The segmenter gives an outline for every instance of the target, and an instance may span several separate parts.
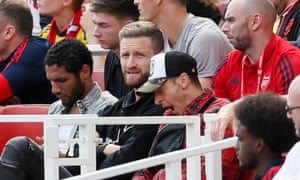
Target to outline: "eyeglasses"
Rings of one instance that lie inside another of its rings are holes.
[[[298,109],[300,108],[300,106],[289,107],[287,104],[285,107],[286,112],[291,113],[293,110]]]

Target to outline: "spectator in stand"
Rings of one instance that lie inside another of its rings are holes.
[[[151,57],[156,54],[162,51],[163,47],[163,37],[161,31],[151,22],[138,21],[125,25],[121,30],[119,34],[120,44],[120,57],[123,75],[126,83],[129,87],[134,88],[128,94],[119,99],[119,101],[112,106],[105,109],[103,113],[98,115],[111,116],[151,116],[162,115],[163,111],[162,107],[154,104],[154,93],[139,93],[135,90],[146,82],[150,74],[149,70]],[[112,125],[114,126],[104,127],[102,126],[98,127],[101,137],[106,137],[105,143],[97,148],[97,164],[100,169],[109,167],[143,158],[147,156],[154,138],[157,131],[157,125]],[[131,179],[132,173],[120,176],[111,179],[118,179],[122,180]]]
[[[284,40],[273,34],[273,25],[276,18],[276,12],[272,3],[267,0],[231,0],[228,6],[225,16],[225,21],[223,26],[223,30],[230,40],[230,41],[237,50],[229,53],[225,62],[216,75],[214,82],[214,90],[217,97],[230,99],[231,101],[235,101],[247,94],[252,94],[264,91],[271,91],[282,95],[287,94],[289,85],[294,78],[300,73],[300,50]],[[233,107],[237,103],[232,103],[223,107],[219,112],[220,118],[213,123],[212,134],[213,139],[222,139],[224,135],[224,131],[228,124],[232,124],[234,129],[236,129],[236,123],[233,119]]]
[[[163,38],[161,32],[153,23],[141,21],[124,26],[120,33],[120,45],[121,61],[124,78],[126,82],[130,87],[137,88],[145,82],[149,76],[150,58],[155,54],[160,52],[163,48]],[[97,147],[97,169],[100,169],[146,157],[154,137],[157,131],[157,126],[153,125],[136,125],[122,126],[117,125],[106,127],[101,126],[97,128],[100,136],[106,139],[105,143]],[[51,47],[46,58],[47,74],[49,72],[48,76],[55,85],[53,88],[61,100],[69,106],[76,107],[75,102],[71,105],[71,97],[68,102],[68,96],[58,89],[65,82],[65,90],[69,90],[71,85],[78,88],[81,83],[77,81],[79,77],[84,80],[91,81],[91,75],[92,67],[90,64],[92,61],[91,56],[85,46],[81,44],[78,48],[74,48],[74,45],[67,44],[64,48],[60,44],[68,40],[64,40]],[[0,174],[8,180],[14,179],[15,180],[39,180],[43,179],[43,172],[42,152],[38,146],[31,140],[22,137],[13,139],[7,143],[0,160]],[[163,111],[162,107],[154,104],[154,93],[141,94],[133,90],[111,106],[107,107],[102,111],[104,105],[100,110],[98,115],[111,116],[147,116],[162,115]],[[52,63],[59,57],[63,60],[67,59],[71,66],[77,69],[75,76],[72,72],[66,72],[68,66],[63,67]],[[58,102],[58,108],[53,107],[56,112],[60,112],[77,113],[82,111],[72,108],[64,108]],[[72,54],[82,52],[77,49],[80,48],[86,53],[79,56],[79,60],[87,59],[90,63],[85,64],[80,66],[80,63],[74,63],[73,59],[78,56]],[[72,175],[64,168],[60,168],[60,178],[65,178]],[[112,179],[131,179],[132,173]],[[100,98],[88,94],[89,101],[98,101]],[[77,94],[83,94],[74,89],[74,96]],[[47,59],[49,59],[49,65],[48,67]],[[79,104],[77,108],[82,108]],[[84,111],[86,114],[90,111]],[[59,73],[55,72],[56,68]],[[83,109],[87,110],[88,106]],[[70,53],[73,49],[74,53]],[[104,103],[104,100],[99,101]],[[61,156],[66,156],[62,153]],[[64,76],[60,77],[62,73]]]
[[[287,118],[285,109],[286,101],[281,97],[272,93],[260,93],[246,96],[238,103],[235,113],[238,123],[238,127],[236,136],[238,137],[237,152],[241,168],[245,169],[254,170],[256,171],[256,175],[253,179],[260,179],[265,180],[273,178],[281,167],[284,161],[283,155],[290,150],[290,149],[298,140],[298,139],[294,132],[295,130],[293,122]]]
[[[1,31],[0,43],[0,105],[15,104],[52,103],[55,99],[51,92],[51,85],[45,75],[45,68],[43,62],[46,53],[50,46],[49,42],[47,40],[37,37],[32,36],[33,22],[32,16],[29,8],[24,1],[10,0],[0,0],[0,33]]]
[[[187,7],[187,12],[191,13],[196,16],[205,17],[212,19],[216,24],[219,24],[220,21],[222,16],[217,6],[217,2],[218,4],[219,0],[187,0],[186,9]]]
[[[300,73],[299,60],[300,54],[299,50],[272,33],[272,26],[276,17],[276,13],[274,8],[268,0],[232,0],[229,4],[225,16],[225,21],[223,26],[223,30],[228,37],[230,41],[237,50],[233,51],[227,56],[226,60],[216,76],[215,79],[214,89],[217,97],[227,98],[234,101],[247,94],[256,93],[262,91],[271,90],[281,94],[286,94],[287,92],[289,83],[296,75]],[[255,21],[257,17],[261,17],[261,21]],[[246,26],[249,22],[251,26]],[[239,18],[243,16],[246,18]],[[290,64],[289,67],[285,65]]]
[[[59,42],[50,48],[45,59],[47,78],[52,82],[52,91],[59,99],[59,100],[50,105],[49,114],[95,114],[102,110],[107,106],[112,104],[118,100],[108,92],[102,92],[96,82],[93,82],[91,75],[92,75],[93,63],[91,55],[86,46],[79,41],[74,39],[66,39]],[[2,157],[0,159],[0,169],[1,179],[6,180],[42,180],[44,177],[44,170],[43,153],[40,147],[31,139],[24,137],[15,137],[7,143],[2,153]],[[64,139],[71,137],[76,137],[76,126],[70,125],[62,125],[59,129],[59,138]],[[64,144],[60,144],[60,157],[70,156],[67,153],[68,149],[68,145]],[[60,170],[62,178],[70,176],[69,172],[62,167]]]
[[[274,25],[274,33],[275,33],[284,39],[288,41],[300,41],[300,1],[298,0],[272,0],[273,3],[276,9],[277,15],[278,15],[277,20]]]
[[[38,5],[40,14],[50,16],[52,16],[52,20],[41,32],[40,36],[49,40],[52,45],[61,40],[65,38],[75,38],[81,41],[87,45],[87,40],[85,34],[80,25],[80,20],[82,13],[81,7],[84,0],[70,0],[66,1],[56,0],[39,0]]]
[[[196,60],[188,54],[176,51],[173,51],[165,53],[161,53],[152,57],[151,63],[152,67],[152,72],[147,82],[136,91],[146,93],[155,91],[155,103],[167,108],[164,115],[194,115],[201,114],[200,118],[201,124],[201,135],[204,135],[205,125],[203,118],[203,113],[216,113],[221,107],[229,102],[228,100],[216,98],[211,89],[203,89],[200,84],[197,77]],[[166,125],[161,125],[151,147],[149,155],[152,156],[173,151],[180,149],[185,148],[185,125],[175,125],[170,124]],[[239,179],[240,171],[236,153],[235,148],[229,148],[222,151],[223,174],[222,179],[226,180]],[[150,168],[136,173],[133,179],[151,179],[165,179],[165,173],[164,169],[160,170],[161,166],[158,167]],[[204,158],[202,160],[201,167],[202,179],[206,179]],[[186,164],[182,164],[183,171],[182,177],[186,180]],[[231,129],[227,129],[225,137],[232,137],[233,133]]]
[[[86,17],[82,23],[85,30],[87,34],[88,41],[96,44],[100,44],[102,48],[110,49],[106,57],[105,63],[104,72],[105,89],[111,92],[115,96],[119,98],[127,94],[131,89],[126,85],[124,81],[124,77],[121,75],[122,73],[120,62],[120,54],[119,39],[118,34],[121,28],[125,25],[138,19],[139,14],[137,9],[134,5],[132,0],[94,0],[90,7],[91,17]],[[88,25],[93,21],[94,25]]]
[[[287,97],[287,104],[285,108],[287,115],[287,117],[291,119],[294,123],[295,130],[295,134],[299,137],[300,137],[300,85],[299,87],[300,81],[300,76],[297,76],[292,82],[289,88],[289,89]],[[274,180],[291,179],[299,179],[300,175],[300,166],[299,162],[300,156],[299,151],[300,153],[300,141],[293,146],[293,147],[288,153],[285,161],[282,167],[274,178]]]
[[[134,3],[137,5],[140,12],[140,19],[151,21],[157,25],[167,37],[168,41],[165,45],[165,51],[174,50],[184,52],[192,56],[196,59],[197,63],[198,76],[202,87],[205,88],[211,88],[212,80],[215,75],[217,68],[221,63],[224,58],[232,49],[232,47],[226,37],[215,23],[206,18],[198,17],[187,13],[186,8],[186,0],[161,0],[160,4],[154,1],[142,0],[134,0]],[[176,11],[176,18],[174,18],[174,14]]]
[[[24,0],[28,5],[30,8],[31,13],[33,18],[33,26],[32,35],[39,36],[40,32],[41,32],[40,19],[40,15],[38,9],[36,0]]]

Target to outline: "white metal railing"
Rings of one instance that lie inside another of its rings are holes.
[[[98,56],[105,55],[107,54],[109,50],[107,49],[102,48],[100,44],[88,44],[86,45],[89,50],[92,54],[94,56]]]
[[[75,180],[98,179],[102,179],[111,177],[127,173],[136,171],[141,169],[158,165],[162,164],[166,164],[166,171],[167,179],[177,180],[181,179],[181,174],[176,174],[177,163],[181,169],[181,160],[188,157],[194,156],[198,156],[202,154],[208,153],[235,146],[237,141],[237,137],[233,137],[224,140],[206,144],[195,147],[190,148],[176,151],[156,156],[151,157],[120,165],[104,169],[74,177],[68,178],[65,180]],[[206,164],[206,167],[210,167],[210,169],[215,169],[214,166],[215,166],[214,162],[209,161],[205,160]],[[199,171],[200,167],[196,167],[194,170]],[[219,180],[222,176],[218,178]],[[192,172],[195,173],[197,172]]]
[[[194,147],[200,145],[200,123],[199,116],[151,116],[132,117],[134,116],[126,117],[90,117],[84,118],[64,117],[66,116],[58,118],[51,118],[44,122],[44,145],[45,151],[44,155],[45,159],[45,169],[48,169],[45,173],[45,179],[48,180],[58,179],[58,166],[69,165],[81,165],[81,172],[84,173],[92,172],[96,170],[96,157],[95,148],[97,141],[95,138],[95,125],[99,124],[102,125],[127,124],[186,124],[186,147]],[[67,125],[70,124],[75,124],[79,126],[79,150],[80,158],[58,158],[58,151],[52,151],[53,147],[58,147],[58,125]],[[200,167],[200,157],[191,157],[187,159],[187,165],[188,177],[191,179],[199,179],[200,175],[199,171],[196,172],[192,169],[196,167]]]
[[[225,144],[225,146],[212,144],[213,148],[217,147],[219,148],[207,151],[206,145],[199,149],[190,149],[192,147],[200,146],[200,143],[210,143],[210,123],[215,119],[215,114],[204,114],[204,118],[206,123],[205,138],[204,140],[200,138],[200,123],[199,116],[173,116],[131,117],[98,117],[95,115],[4,115],[0,116],[0,122],[44,122],[44,140],[45,176],[45,180],[51,180],[58,179],[58,167],[66,165],[80,165],[82,174],[89,173],[99,173],[109,171],[110,168],[96,172],[96,156],[95,147],[99,140],[95,136],[96,132],[94,127],[98,124],[103,125],[108,124],[112,125],[117,124],[186,124],[186,140],[187,152],[183,151],[178,151],[188,156],[182,157],[176,154],[173,156],[179,158],[173,161],[172,154],[153,157],[154,158],[159,157],[159,164],[163,164],[166,163],[167,179],[175,179],[181,177],[181,166],[180,159],[187,157],[187,179],[200,179],[200,158],[199,153],[210,152],[206,154],[206,163],[213,162],[213,166],[206,165],[207,180],[214,179],[212,180],[221,179],[222,175],[221,168],[221,149],[232,146],[233,139],[229,144]],[[63,141],[71,143],[79,142],[80,158],[59,158],[58,153],[58,144]],[[79,125],[79,139],[59,140],[58,137],[58,125],[74,124]],[[136,170],[150,166],[147,162],[143,165],[138,165]],[[126,166],[125,170],[129,170],[126,164],[120,166]],[[85,174],[75,178],[85,177]],[[190,150],[192,154],[196,153],[194,156],[189,154]],[[118,170],[117,172],[122,172],[124,171]],[[172,159],[165,159],[170,157]]]

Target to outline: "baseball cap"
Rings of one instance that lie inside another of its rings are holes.
[[[190,75],[197,75],[196,62],[196,60],[191,56],[185,53],[177,51],[169,51],[171,52],[164,53],[160,53],[155,55],[151,58],[150,71],[150,75],[147,82],[146,82],[140,87],[135,91],[137,92],[144,93],[148,93],[153,92],[158,88],[159,88],[162,83],[168,79],[166,78],[176,77],[180,75],[180,74],[184,72]]]

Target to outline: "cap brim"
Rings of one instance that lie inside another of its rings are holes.
[[[140,87],[136,90],[136,92],[145,93],[149,93],[153,92],[160,87],[161,84],[156,83],[152,83],[149,81],[148,81],[145,83]]]

